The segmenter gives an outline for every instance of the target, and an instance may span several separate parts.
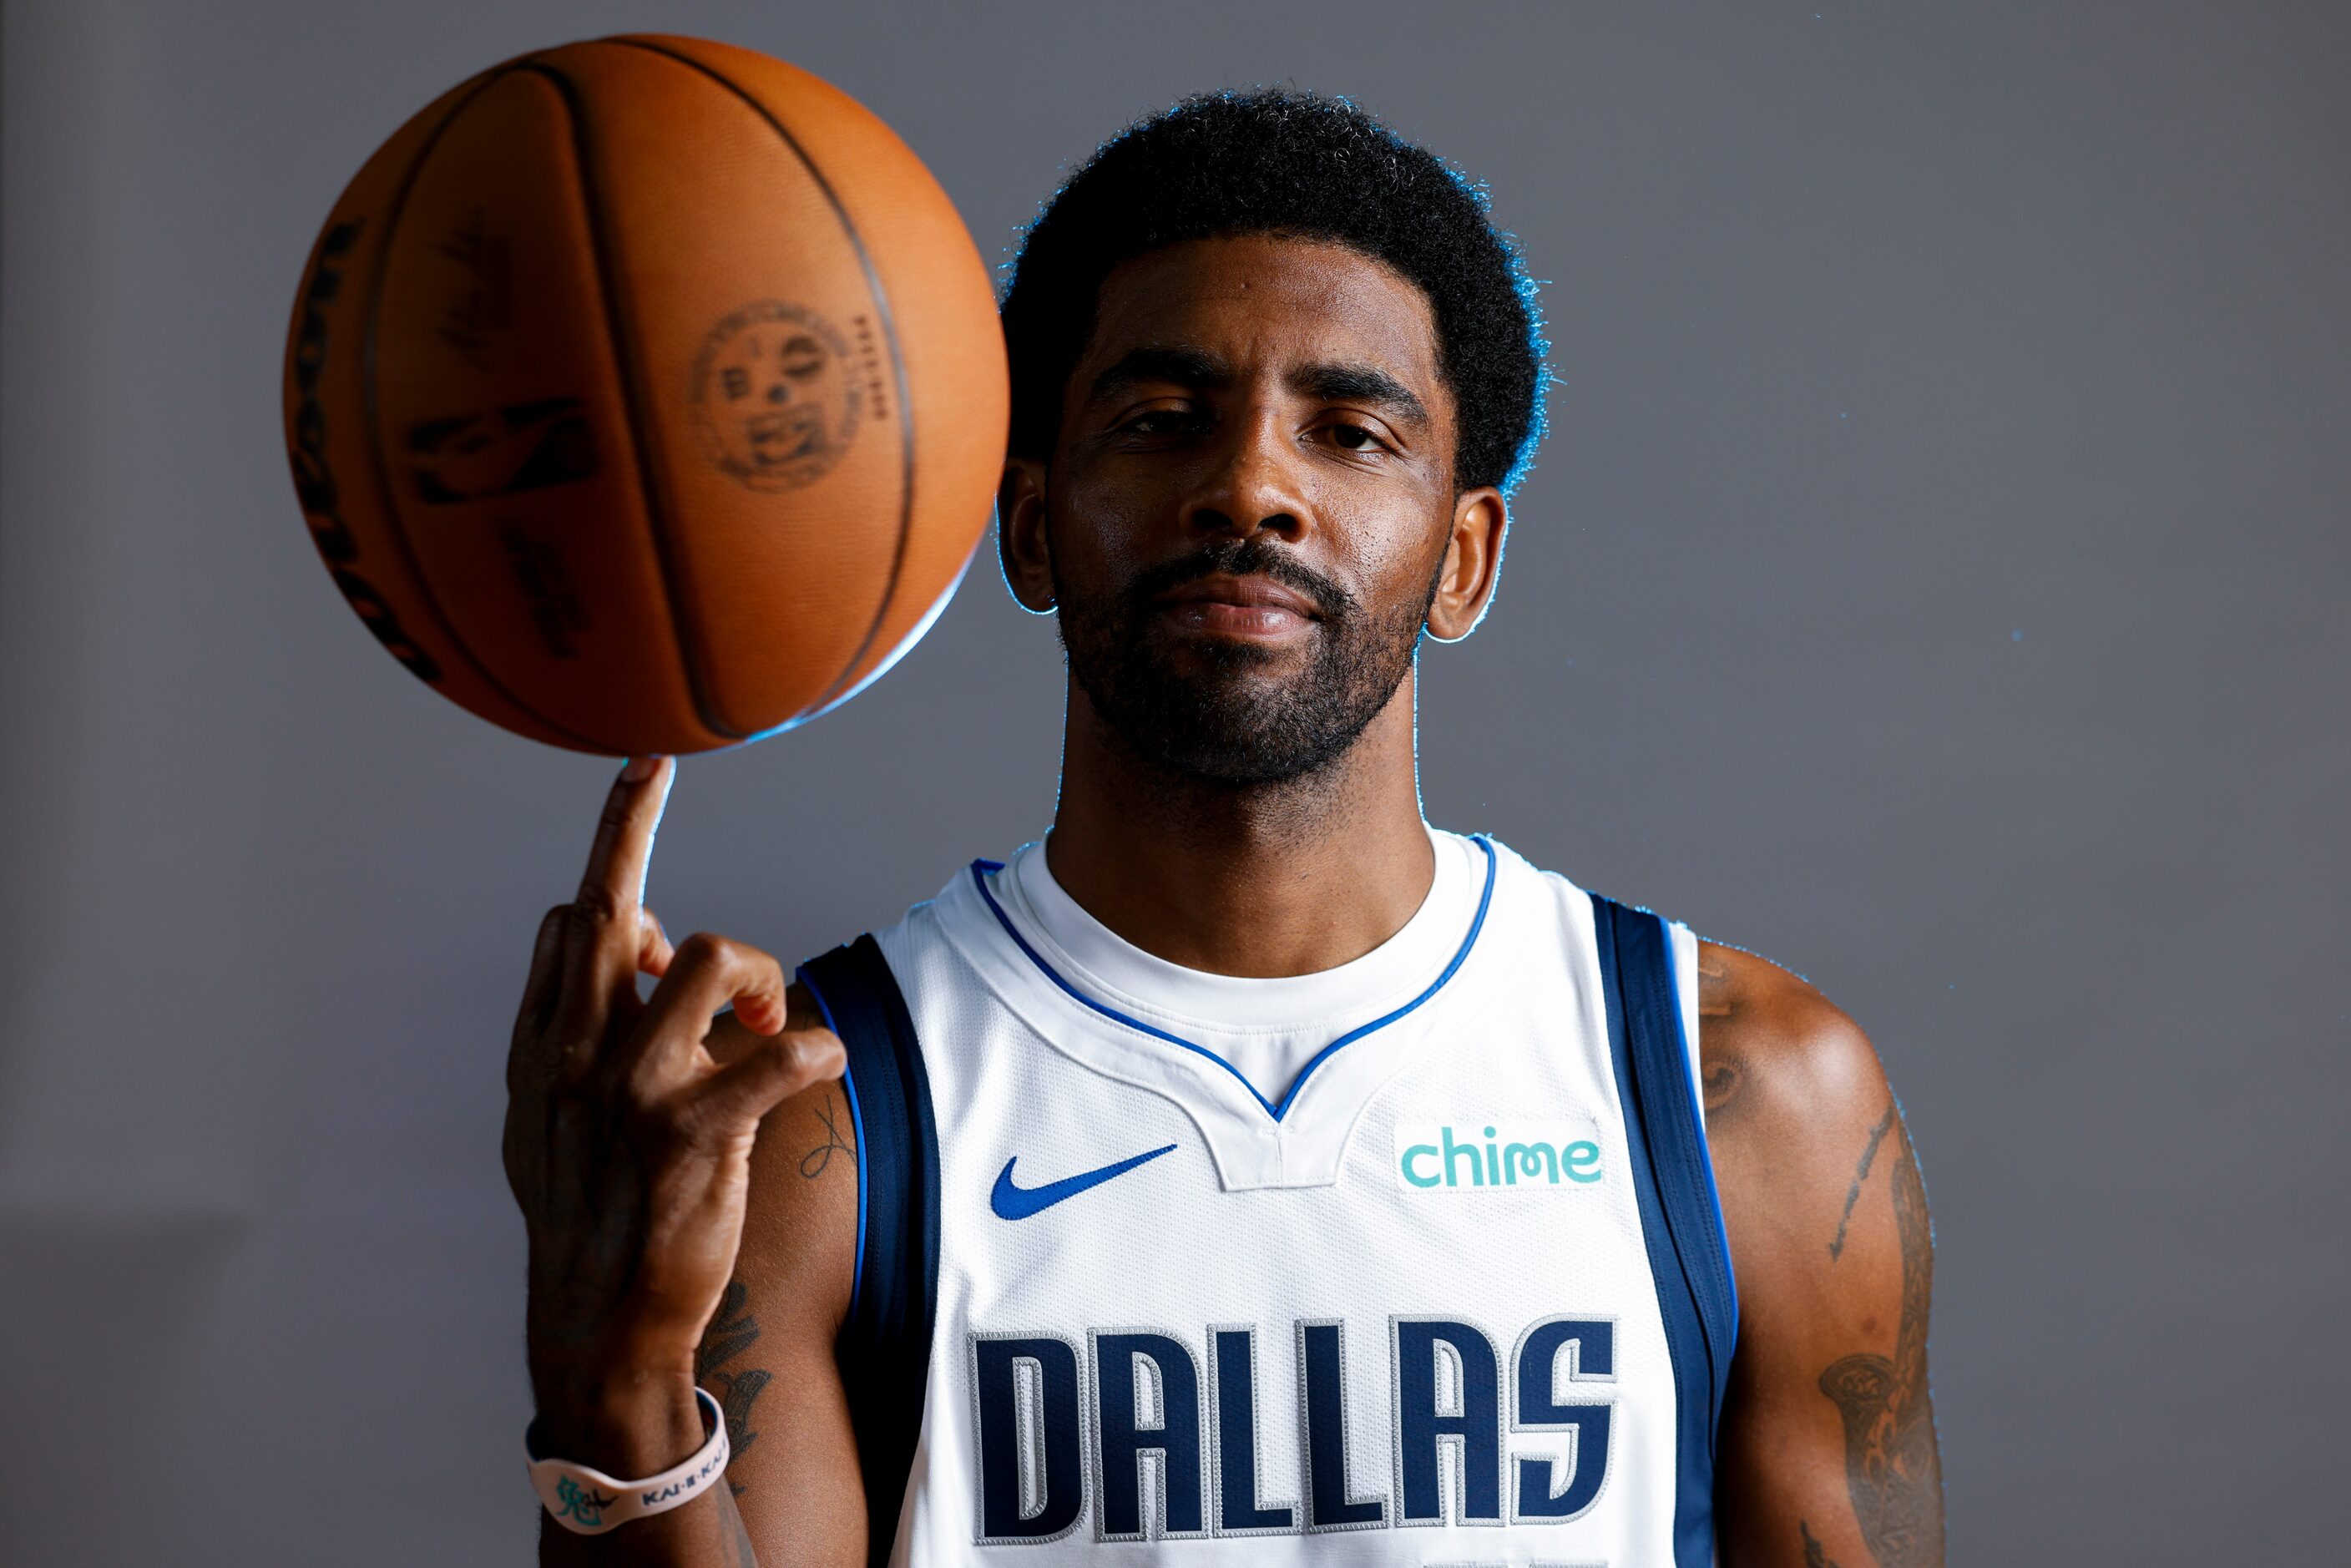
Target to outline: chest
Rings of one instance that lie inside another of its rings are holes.
[[[1495,928],[1439,995],[1322,1057],[1286,1099],[1270,1104],[1204,1041],[1175,1042],[1121,1027],[1042,988],[943,965],[907,998],[929,1064],[941,1176],[938,1290],[922,1468],[910,1495],[909,1541],[1092,1549],[1161,1541],[1173,1559],[1228,1539],[1255,1560],[1285,1561],[1322,1534],[1350,1531],[1351,1558],[1381,1561],[1633,1561],[1670,1511],[1675,1378],[1634,1192],[1626,1130],[1593,975],[1555,931]]]

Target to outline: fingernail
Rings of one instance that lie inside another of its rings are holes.
[[[620,776],[624,782],[640,783],[651,778],[657,768],[658,757],[637,757],[631,758]]]

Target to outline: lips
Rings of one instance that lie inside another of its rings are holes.
[[[1221,605],[1244,609],[1281,611],[1303,619],[1320,619],[1319,610],[1310,597],[1264,576],[1217,573],[1193,580],[1160,596],[1162,606]]]
[[[1300,634],[1322,616],[1311,598],[1262,575],[1217,573],[1194,579],[1161,595],[1157,601],[1161,612],[1179,625],[1199,632],[1259,641],[1282,639]]]

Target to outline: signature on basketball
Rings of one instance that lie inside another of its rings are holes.
[[[512,321],[511,246],[508,239],[489,230],[480,207],[475,207],[454,233],[435,247],[437,254],[455,263],[464,277],[460,290],[444,313],[438,335],[477,371],[487,372],[493,335],[509,327]]]

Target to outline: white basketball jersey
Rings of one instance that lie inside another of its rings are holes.
[[[1387,945],[1329,975],[1267,982],[1181,972],[1129,948],[1126,969],[1071,951],[1038,915],[1038,878],[981,861],[881,936],[861,980],[840,952],[802,970],[848,1043],[861,1163],[859,1297],[842,1348],[882,1559],[904,1564],[1146,1562],[1700,1565],[1711,1560],[1711,1447],[1736,1314],[1696,1093],[1695,940],[1687,929],[1596,899],[1489,840],[1433,833],[1439,874],[1421,914]],[[1303,1062],[1290,1082],[1252,1082],[1240,1064],[1273,1061]]]

